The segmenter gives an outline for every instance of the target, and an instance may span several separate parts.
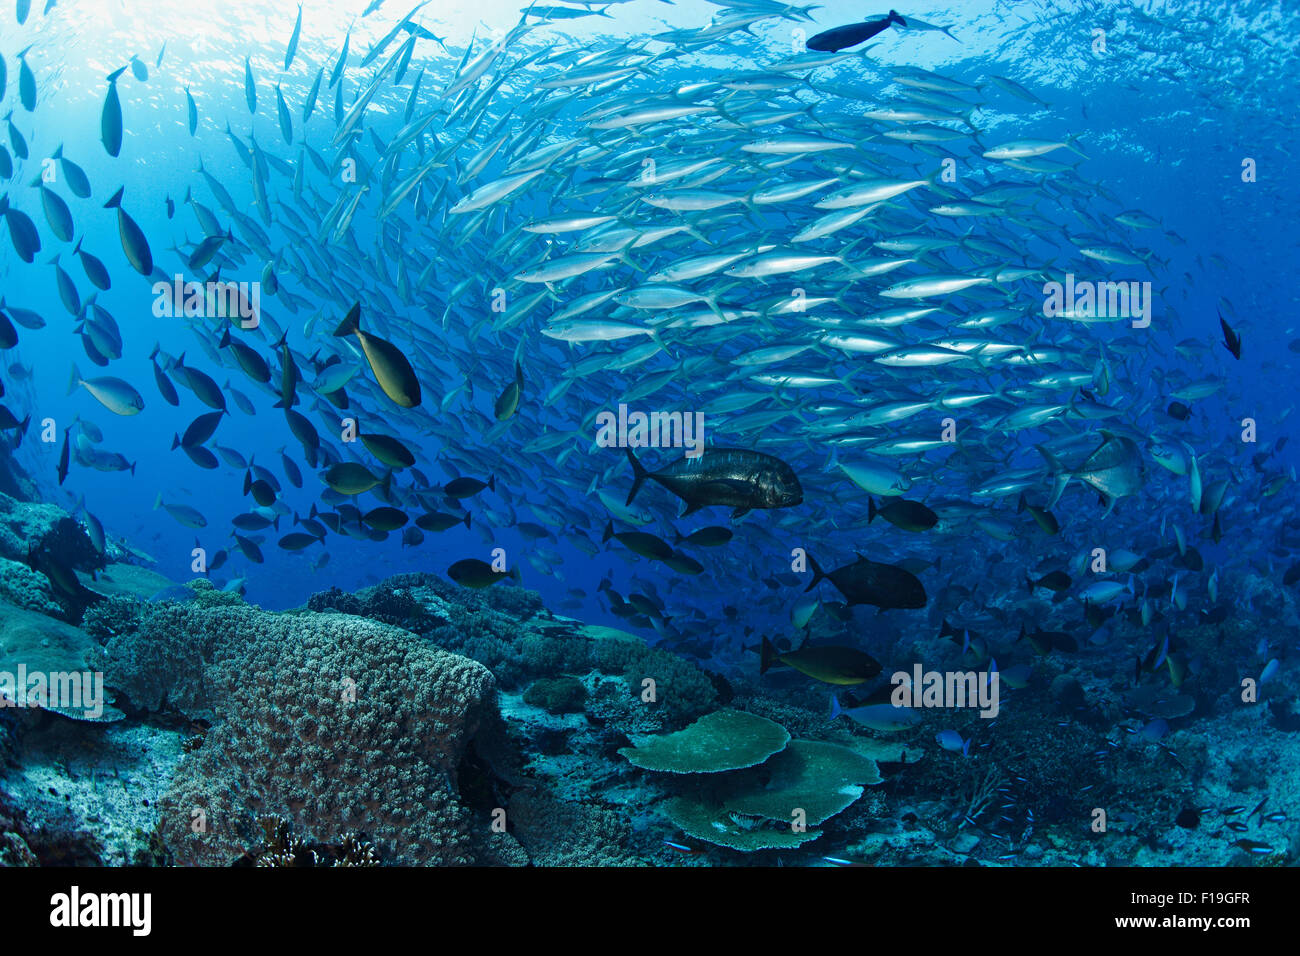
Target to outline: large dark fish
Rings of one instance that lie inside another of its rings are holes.
[[[893,24],[907,26],[906,21],[895,11],[891,9],[886,17],[879,20],[867,21],[834,28],[818,34],[808,40],[806,46],[809,51],[834,52],[857,45],[879,34]]]
[[[831,684],[847,686],[860,684],[878,675],[882,668],[881,663],[859,649],[842,646],[806,646],[782,653],[764,636],[760,648],[760,673],[766,673],[774,663],[780,662],[814,679]]]
[[[630,505],[646,478],[652,479],[682,499],[688,505],[682,515],[687,515],[702,507],[716,505],[733,507],[733,517],[738,517],[755,508],[768,509],[798,505],[803,501],[802,488],[792,468],[780,459],[756,451],[727,448],[707,448],[697,458],[684,457],[661,471],[652,473],[645,468],[629,448],[625,451],[634,471],[634,481],[626,502]]]
[[[101,140],[110,156],[117,157],[122,146],[123,124],[121,106],[116,87],[117,78],[128,68],[123,67],[108,75],[109,89],[101,113]]]
[[[826,573],[809,554],[809,562],[814,573],[813,579],[805,590],[810,591],[823,580],[829,579],[846,599],[848,605],[873,605],[882,609],[912,609],[926,607],[927,597],[921,581],[901,567],[875,562],[860,556],[856,562]]]

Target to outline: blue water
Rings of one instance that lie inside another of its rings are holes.
[[[653,589],[680,633],[706,631],[723,657],[752,641],[746,630],[789,634],[789,610],[801,589],[768,578],[789,570],[789,549],[807,547],[829,570],[861,551],[879,560],[947,558],[923,577],[932,595],[950,583],[973,583],[990,557],[1020,567],[1055,568],[1096,543],[1137,550],[1171,542],[1175,523],[1194,539],[1231,601],[1230,575],[1250,568],[1275,581],[1293,560],[1284,526],[1294,523],[1296,446],[1284,446],[1295,404],[1295,306],[1296,206],[1290,118],[1296,113],[1294,14],[1284,2],[1231,4],[958,3],[901,11],[952,28],[961,42],[935,32],[887,31],[865,58],[816,72],[817,84],[853,90],[871,104],[894,101],[887,70],[918,66],[979,87],[981,143],[1077,136],[1088,158],[1069,179],[1073,205],[1096,218],[1048,218],[1035,226],[1084,236],[1119,210],[1141,210],[1162,228],[1126,233],[1165,264],[1154,271],[1098,268],[1089,277],[1151,279],[1158,295],[1151,329],[1077,325],[1048,333],[1094,360],[1107,342],[1114,404],[1126,428],[1176,437],[1198,452],[1210,478],[1232,478],[1221,513],[1224,541],[1208,541],[1209,520],[1188,515],[1187,482],[1146,461],[1146,487],[1108,517],[1075,483],[1055,511],[1065,529],[1060,539],[1002,542],[963,528],[946,534],[910,535],[865,520],[866,497],[827,462],[830,447],[780,441],[792,418],[749,444],[789,459],[805,488],[799,509],[750,513],[727,549],[693,551],[707,571],[689,578],[599,542],[608,515],[591,486],[623,499],[632,477],[620,451],[593,449],[588,427],[562,465],[521,448],[545,427],[576,429],[644,374],[668,368],[663,354],[632,373],[595,373],[569,398],[544,409],[540,403],[570,361],[594,350],[541,339],[536,313],[521,326],[468,340],[464,332],[489,311],[488,293],[525,264],[502,260],[481,234],[465,244],[444,208],[470,187],[450,186],[433,218],[419,223],[409,199],[392,218],[409,231],[411,282],[429,255],[443,259],[430,286],[406,304],[388,286],[388,338],[410,350],[440,434],[379,398],[380,429],[419,447],[418,467],[434,489],[456,473],[497,477],[498,490],[465,501],[475,521],[403,548],[397,532],[381,543],[327,536],[328,565],[311,569],[322,547],[284,554],[268,529],[259,566],[234,552],[213,580],[246,577],[247,598],[272,609],[296,606],[329,585],[353,589],[405,570],[444,571],[453,561],[503,547],[527,586],[581,618],[618,623],[594,585],[608,575],[620,592]],[[288,511],[306,515],[322,487],[266,392],[256,390],[225,354],[218,368],[198,344],[214,333],[153,316],[150,285],[128,267],[106,199],[120,186],[165,275],[184,269],[172,246],[188,251],[202,233],[183,199],[187,190],[231,224],[196,172],[199,158],[256,220],[249,174],[224,131],[295,164],[304,132],[300,107],[319,67],[329,73],[352,25],[344,109],[401,40],[363,70],[360,57],[406,13],[394,0],[360,20],[361,3],[306,4],[300,47],[287,74],[282,62],[295,11],[290,5],[240,3],[198,13],[175,3],[131,4],[129,13],[64,2],[16,27],[8,10],[0,43],[10,79],[4,105],[32,149],[6,186],[11,203],[36,221],[45,245],[32,266],[20,262],[7,238],[0,242],[0,273],[7,302],[39,312],[49,323],[3,356],[33,370],[27,385],[6,372],[7,406],[35,421],[16,456],[57,503],[83,499],[111,535],[155,557],[161,574],[187,580],[193,546],[231,549],[229,518],[251,508],[239,469],[198,470],[170,441],[207,408],[183,388],[179,409],[160,400],[148,358],[155,344],[252,397],[256,416],[233,409],[213,439],[281,475]],[[51,236],[30,181],[58,145],[89,174],[94,196],[75,200],[60,181],[51,186],[70,203],[78,236],[110,269],[114,286],[96,300],[116,318],[124,338],[123,357],[92,373],[46,263],[55,250],[85,299],[93,290],[68,246]],[[373,132],[386,142],[397,131],[414,74],[426,69],[417,116],[437,107],[471,38],[509,30],[520,18],[513,4],[435,5],[415,17],[451,49],[421,40],[400,86],[384,83],[364,121],[360,154],[374,163]],[[815,24],[771,19],[696,52],[674,38],[648,48],[675,53],[642,88],[659,90],[761,68],[791,53],[792,28],[810,32],[862,17],[861,5],[835,2],[814,11]],[[608,7],[610,16],[543,26],[513,43],[502,64],[550,46],[595,51],[667,30],[701,28],[721,7],[641,1]],[[350,303],[320,300],[285,268],[280,283],[310,303],[295,315],[276,301],[264,305],[301,360],[340,348],[330,333]],[[60,488],[54,478],[63,432],[79,414],[104,430],[103,447],[138,463],[134,474],[74,469]],[[70,359],[86,374],[111,374],[135,384],[147,403],[142,415],[119,419],[81,390],[65,395]],[[536,501],[568,503],[586,517],[581,531],[601,549],[593,558],[574,546],[572,520],[544,540],[545,554],[514,528]],[[126,134],[120,157],[109,158],[98,138],[106,75],[134,53],[149,67],[147,83],[126,72],[118,82]],[[987,463],[920,467],[911,499],[956,499],[996,471]],[[556,201],[573,180],[546,175],[510,205],[506,226],[599,200]],[[638,497],[660,536],[728,521],[720,508],[678,522],[676,500],[652,487]],[[490,443],[483,436],[518,349],[525,359],[523,408],[507,432]],[[483,131],[514,109],[527,112],[533,79],[558,70],[534,64],[495,93]],[[1210,376],[1223,382],[1218,394],[1196,401],[1187,423],[1163,416],[1177,384]],[[695,409],[710,384],[686,375],[637,407]],[[305,140],[331,162],[335,95],[323,85]],[[1015,452],[1007,467],[1042,465],[1032,447],[1052,430],[992,439],[986,450]],[[859,615],[864,630],[936,626],[942,614]],[[1062,248],[1018,228],[1025,263],[1065,265]],[[27,46],[40,97],[33,114],[18,105],[18,51]],[[375,247],[378,185],[351,225],[358,247]],[[155,496],[202,510],[209,526],[195,533],[153,506]],[[438,329],[444,355],[407,344],[405,322]],[[987,84],[990,73],[1012,78],[1050,105],[1041,108]],[[826,116],[861,106],[822,90],[800,94]],[[1266,500],[1250,457],[1267,451],[1266,476],[1286,476],[1282,491]],[[1245,345],[1239,362],[1220,344],[1219,302]],[[294,144],[285,145],[276,122],[276,83],[293,111]],[[595,96],[568,109],[548,136],[582,135],[573,115],[599,101]],[[278,213],[269,231],[273,250],[303,241]],[[668,340],[675,361],[710,354],[682,335]],[[257,113],[249,116],[242,83],[246,55],[257,80]],[[303,490],[284,483],[281,448],[304,470]],[[271,203],[294,203],[289,181],[271,171]],[[920,368],[905,383],[920,395],[944,377]],[[225,278],[256,279],[263,263],[252,253]],[[474,394],[439,412],[439,401],[469,377]],[[469,277],[473,291],[452,302],[447,333],[440,330],[454,284]],[[835,389],[787,392],[805,411]],[[337,197],[310,165],[307,179],[327,207]],[[444,143],[468,131],[463,122],[444,129],[442,117],[429,128]],[[186,130],[185,88],[198,102],[198,135]],[[903,145],[883,145],[903,168],[923,155]],[[598,272],[563,290],[568,297],[603,287]],[[1241,419],[1257,421],[1258,444],[1240,442]],[[57,440],[40,443],[36,423],[54,419]],[[1032,280],[1017,289],[1032,309],[1042,297]],[[745,444],[712,420],[712,441]],[[1093,29],[1106,30],[1107,53],[1092,53]],[[248,341],[278,370],[268,339]],[[1187,339],[1204,347],[1184,356],[1171,347]],[[1241,181],[1246,158],[1258,167],[1256,182]],[[959,236],[973,219],[938,224]],[[317,250],[323,257],[351,255],[338,245]],[[1025,341],[1027,328],[995,330]],[[710,235],[724,245],[743,231]],[[475,185],[504,169],[496,161]],[[301,412],[316,403],[303,387]],[[430,187],[455,169],[434,170]],[[1014,496],[995,509],[1013,515]]]

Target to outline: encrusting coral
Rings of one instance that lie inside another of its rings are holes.
[[[495,683],[489,671],[473,661],[435,649],[408,632],[362,618],[336,614],[272,614],[246,607],[200,607],[171,604],[156,608],[139,632],[113,638],[107,646],[109,681],[144,706],[166,703],[192,716],[214,715],[220,719],[197,750],[185,758],[160,806],[159,834],[177,864],[230,865],[259,840],[258,818],[270,814],[284,820],[302,841],[339,846],[363,831],[383,861],[398,864],[454,864],[471,862],[467,815],[457,792],[457,769],[468,744],[491,705]]]

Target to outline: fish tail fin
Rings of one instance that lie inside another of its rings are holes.
[[[1055,507],[1068,484],[1071,476],[1057,456],[1042,445],[1035,446],[1046,462],[1053,481],[1052,493],[1048,502],[1044,507],[1049,510]]]
[[[761,639],[760,652],[760,674],[766,673],[778,656],[778,651],[767,637],[763,636]]]
[[[826,574],[814,559],[811,554],[807,554],[808,561],[813,573],[813,579],[805,589],[805,593],[812,590],[821,581],[826,578]]]
[[[464,520],[465,528],[470,529],[471,527],[472,513],[466,512]]]
[[[162,499],[161,492],[158,492],[155,499],[152,510],[156,510],[162,506]]]
[[[80,383],[81,379],[79,371],[74,361],[71,366],[69,383],[67,390],[67,395],[72,395]]]
[[[124,191],[124,186],[118,189],[109,200],[105,203],[103,208],[120,208],[120,206]]]
[[[614,533],[613,531],[612,520],[609,520],[606,525],[602,535],[602,543],[608,542]]]
[[[876,506],[873,497],[868,496],[868,524],[872,523],[874,519],[879,512],[879,510]]]
[[[128,67],[125,66],[107,75],[107,81],[111,84],[115,82]]]
[[[218,348],[225,348],[229,346],[231,341],[229,330],[229,323],[223,329],[218,345]],[[157,349],[155,347],[155,355]]]
[[[352,307],[334,333],[335,336],[341,337],[357,333],[359,330],[360,306],[358,301]]]
[[[51,159],[61,159],[63,154],[63,145],[61,142],[53,153],[52,152]]]
[[[888,12],[887,21],[902,26],[906,26],[907,24],[905,19],[894,10],[892,9]]]
[[[1086,160],[1090,158],[1077,145],[1079,138],[1081,134],[1075,134],[1066,136],[1066,147],[1081,157]]]
[[[829,719],[833,721],[841,715],[843,711],[836,695],[832,693]]]
[[[1028,592],[1032,594],[1034,589],[1034,584],[1032,579],[1028,572],[1025,572],[1025,581],[1026,587]]]
[[[136,466],[139,462],[132,462],[130,465],[130,471],[133,478],[135,476],[135,472]]]
[[[495,492],[496,490],[496,484],[495,475],[490,475],[488,485],[489,489]]]
[[[172,442],[171,446],[171,450],[175,450],[176,448],[180,446],[180,440],[178,435],[174,433]]]
[[[630,505],[643,484],[650,474],[635,456],[630,447],[625,447],[625,451],[634,473],[634,479],[625,504]]]

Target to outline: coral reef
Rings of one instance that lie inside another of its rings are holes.
[[[571,677],[560,677],[556,678],[542,678],[536,681],[525,691],[523,699],[528,704],[539,707],[556,714],[577,712],[582,711],[588,695],[586,688],[581,681]]]
[[[470,862],[466,812],[457,795],[457,767],[492,698],[491,673],[474,662],[429,647],[407,632],[352,616],[333,614],[274,615],[246,608],[179,609],[181,633],[206,650],[206,656],[173,671],[191,676],[200,671],[205,695],[222,717],[197,750],[183,761],[161,808],[160,834],[178,863],[230,864],[256,840],[258,816],[279,815],[308,842],[336,844],[363,830],[385,861],[401,864],[449,864]]]

